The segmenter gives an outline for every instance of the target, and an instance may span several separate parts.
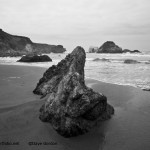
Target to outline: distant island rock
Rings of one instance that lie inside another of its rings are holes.
[[[108,41],[106,42],[98,49],[98,53],[122,53],[122,48],[117,45],[113,42],[112,41]]]
[[[12,35],[5,32],[1,29],[0,30],[0,57],[5,57],[9,56],[12,57],[26,55],[30,53],[36,52],[37,53],[62,53],[66,51],[66,49],[61,45],[52,45],[36,43],[33,42],[27,37]]]
[[[114,41],[108,41],[106,42],[99,47],[100,48],[96,47],[90,47],[89,49],[89,53],[128,53],[126,52],[133,53],[142,53],[138,50],[133,50],[133,51],[128,49],[124,49],[124,50],[113,42]]]
[[[86,133],[99,121],[105,120],[111,118],[111,115],[114,114],[114,108],[107,103],[107,98],[103,94],[95,92],[90,88],[85,85],[84,74],[84,70],[86,54],[83,48],[78,46],[74,49],[72,53],[67,55],[66,58],[61,61],[56,65],[54,65],[47,70],[39,81],[34,91],[32,91],[36,94],[46,96],[47,101],[45,103],[40,109],[40,114],[39,118],[44,122],[49,122],[57,132],[61,135],[65,137],[71,137]]]
[[[51,62],[52,60],[49,56],[45,55],[38,55],[34,54],[32,55],[33,54],[29,54],[25,56],[24,56],[19,60],[17,61],[20,62]]]

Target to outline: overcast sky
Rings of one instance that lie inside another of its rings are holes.
[[[91,46],[101,46],[102,43],[109,40],[114,41],[115,43],[123,48],[135,49],[144,50],[150,50],[150,0],[0,0],[0,28],[9,33],[13,34],[24,35],[30,37],[32,41],[38,42],[42,42],[52,44],[61,44],[65,47],[70,51],[78,45],[83,46],[87,50]]]

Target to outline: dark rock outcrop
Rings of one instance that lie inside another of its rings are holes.
[[[33,54],[34,55],[29,54],[25,56],[24,56],[19,60],[17,61],[20,62],[51,62],[52,60],[49,56],[45,55],[38,55],[40,56]]]
[[[90,88],[85,85],[84,76],[84,68],[86,55],[84,49],[81,47],[76,47],[71,54],[67,55],[65,59],[59,62],[57,66],[54,65],[48,69],[40,80],[37,86],[33,92],[37,94],[46,96],[47,100],[40,110],[40,115],[39,117],[42,121],[51,123],[54,129],[61,135],[65,137],[70,137],[79,135],[87,132],[100,120],[105,120],[111,117],[114,112],[114,108],[107,103],[107,98],[103,94],[95,92]]]
[[[132,51],[128,49],[125,49],[121,52],[126,53],[130,53]]]
[[[58,45],[57,46],[55,45],[41,44],[32,42],[28,37],[19,36],[11,35],[5,32],[1,29],[0,30],[0,57],[5,57],[10,56],[10,57],[26,55],[30,53],[36,52],[37,53],[52,53],[50,52],[57,53],[62,53],[66,51],[66,49],[62,47],[64,46]]]
[[[127,49],[125,49],[121,52],[126,53],[128,52],[129,53],[142,53],[138,50],[132,50],[134,51]]]
[[[141,90],[146,91],[150,91],[150,88],[144,88]]]
[[[110,62],[110,60],[105,58],[99,59],[101,58],[97,58],[92,61],[99,61],[106,62]]]
[[[130,64],[134,64],[141,63],[136,60],[128,59],[127,59],[123,61],[125,62],[123,63]]]
[[[130,52],[132,53],[142,53],[138,50],[134,50],[132,51]]]

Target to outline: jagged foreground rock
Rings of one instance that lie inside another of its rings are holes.
[[[105,120],[111,117],[114,112],[113,107],[107,104],[107,98],[102,94],[95,92],[90,88],[85,85],[84,76],[84,71],[85,59],[86,55],[84,49],[81,47],[76,47],[71,54],[67,55],[65,59],[58,63],[58,65],[50,67],[44,74],[37,85],[36,89],[34,90],[34,94],[47,95],[47,100],[40,110],[40,115],[39,117],[42,121],[51,123],[54,129],[61,135],[65,137],[70,137],[79,135],[88,132],[90,128],[91,128],[96,124],[98,120]]]

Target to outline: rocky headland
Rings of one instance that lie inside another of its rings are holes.
[[[133,51],[128,49],[124,49],[124,50],[113,42],[114,41],[108,41],[104,43],[103,42],[102,46],[98,47],[100,48],[96,47],[90,47],[89,49],[89,53],[128,53],[126,52],[131,53],[142,53],[138,50],[133,50]]]
[[[48,69],[40,80],[33,92],[36,94],[46,96],[45,98],[47,99],[44,105],[40,109],[40,114],[39,118],[44,122],[49,122],[57,132],[61,135],[65,137],[71,137],[86,133],[99,121],[105,120],[110,118],[114,111],[113,107],[107,103],[107,97],[100,93],[95,92],[90,88],[85,85],[84,75],[84,71],[85,61],[86,55],[84,49],[81,47],[76,47],[71,54],[67,54],[66,58],[59,62],[56,66],[54,65]]]
[[[26,55],[31,53],[35,53],[35,52],[39,54],[42,53],[62,53],[66,51],[66,49],[61,45],[53,45],[45,44],[35,43],[30,40],[30,38],[21,36],[12,35],[5,32],[1,29],[0,30],[0,57],[12,57]]]

